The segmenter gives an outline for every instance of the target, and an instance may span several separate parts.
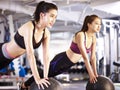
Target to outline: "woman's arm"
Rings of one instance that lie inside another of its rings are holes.
[[[85,41],[84,38],[84,34],[85,33],[81,32],[76,35],[76,39],[75,39],[80,50],[82,56],[84,60],[84,62],[86,66],[88,73],[90,77],[90,81],[93,83],[97,81],[97,80],[93,72],[92,68],[90,64],[89,58],[86,52],[86,50],[84,42]]]
[[[91,50],[92,48],[90,60],[91,62],[92,68],[96,77],[98,77],[96,64],[96,36],[93,37],[93,42],[92,46]]]
[[[42,89],[44,89],[44,84],[47,88],[49,83],[50,84],[48,81],[49,80],[44,79],[46,78],[41,79],[39,75],[37,67],[35,58],[34,53],[33,45],[32,41],[33,33],[33,27],[32,22],[30,22],[25,25],[23,31],[24,29],[24,39],[26,50],[27,55],[31,69],[31,70],[33,74],[33,76],[37,85],[38,85],[39,90],[41,85]]]
[[[24,31],[24,39],[26,50],[27,58],[28,58],[31,69],[32,72],[35,80],[38,85],[40,79],[37,68],[35,59],[33,45],[32,41],[33,33],[33,26],[31,22],[29,22],[25,24],[22,28]]]
[[[43,58],[44,72],[44,77],[47,78],[48,77],[49,67],[50,60],[49,59],[49,45],[50,37],[50,33],[47,29],[46,27],[45,32],[45,34],[43,44],[42,42],[43,50]]]

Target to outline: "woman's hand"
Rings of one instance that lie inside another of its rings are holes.
[[[96,83],[97,81],[97,77],[99,76],[97,76],[92,73],[90,75],[90,83]]]
[[[50,85],[50,81],[49,83],[48,79],[44,78],[42,79],[36,80],[36,85],[37,83],[39,90],[41,86],[42,89],[44,89],[44,86],[47,87]]]

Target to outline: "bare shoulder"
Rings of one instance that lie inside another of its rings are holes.
[[[50,37],[50,32],[48,28],[45,28],[45,38],[48,37]]]
[[[93,35],[93,42],[96,42],[96,35]]]
[[[29,29],[32,29],[34,27],[32,21],[30,21],[26,22],[23,26],[24,26]]]
[[[48,28],[45,28],[45,32],[47,33],[51,33],[50,32]]]
[[[82,41],[83,41],[84,37],[84,32],[78,32],[73,39],[74,42],[78,43]]]
[[[19,34],[24,35],[26,31],[27,33],[29,30],[29,32],[33,30],[34,27],[31,21],[29,21],[27,22],[21,26],[18,30]]]
[[[78,33],[77,33],[76,37],[79,38],[85,37],[84,36],[84,32],[80,32]]]
[[[29,21],[27,22],[20,27],[19,29],[29,29],[33,28],[33,25],[31,21]]]

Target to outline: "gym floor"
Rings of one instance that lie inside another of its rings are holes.
[[[61,84],[63,88],[63,90],[86,90],[86,84],[87,84],[87,81],[69,82],[69,83],[66,83],[64,82],[65,83],[61,82]],[[16,87],[13,87],[11,88],[10,87],[8,88],[9,87],[1,88],[0,90],[17,90],[17,89],[15,89]],[[115,86],[115,90],[120,90],[120,83],[114,83],[115,85],[114,85]],[[6,89],[5,89],[6,88]],[[14,89],[13,89],[14,88]]]
[[[73,79],[69,81],[63,80],[57,80],[61,83],[61,87],[64,89],[62,90],[86,90],[86,85],[88,80],[86,80],[88,79],[84,80]],[[14,86],[10,87],[8,85],[8,87],[4,85],[2,86],[4,87],[0,87],[0,90],[18,90],[17,87],[18,86]],[[115,89],[116,90],[120,90],[120,83],[114,83]],[[6,79],[5,78],[5,80],[6,80]],[[0,82],[0,84],[1,84],[1,83]]]
[[[86,90],[86,83],[88,82],[84,81],[80,81],[82,82],[69,83],[65,83],[61,85],[63,85],[63,90]],[[115,90],[120,90],[120,82],[119,84],[115,84]]]
[[[63,90],[86,90],[86,84],[87,84],[88,78],[87,74],[85,74],[81,76],[81,74],[78,75],[78,74],[75,74],[73,75],[73,74],[70,74],[71,79],[69,79],[70,80],[66,79],[65,77],[67,77],[67,73],[66,76],[64,76],[61,73],[62,77],[64,77],[65,78],[65,80],[63,79],[60,80],[58,79],[58,80],[62,84]],[[115,90],[120,90],[120,83],[114,83],[114,86],[115,86]],[[79,77],[84,77],[85,79],[83,79]],[[64,74],[65,75],[65,74]],[[77,77],[77,78],[76,78]],[[67,81],[68,80],[68,81]]]

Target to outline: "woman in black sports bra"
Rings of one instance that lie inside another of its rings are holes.
[[[82,29],[74,35],[71,45],[69,49],[63,52],[59,53],[51,60],[50,65],[48,76],[49,77],[53,77],[66,71],[72,66],[76,63],[82,58],[83,58],[84,62],[88,72],[90,78],[90,82],[93,83],[95,83],[97,81],[98,73],[97,75],[96,64],[96,56],[95,54],[96,50],[95,51],[96,45],[96,37],[95,33],[99,32],[101,27],[101,18],[96,15],[89,15],[91,16],[86,16],[84,21]],[[30,86],[33,81],[34,83],[34,78],[33,77],[29,78],[25,83],[24,81],[24,86],[28,87],[29,86]],[[39,71],[40,77],[44,77],[43,74],[43,70],[39,68]],[[91,52],[90,59],[90,61],[88,56],[89,55],[86,55],[90,52]]]
[[[50,31],[46,28],[51,28],[55,22],[56,20],[58,8],[57,7],[55,4],[48,2],[42,1],[39,3],[38,4],[34,13],[34,19],[33,21],[29,21],[20,27],[16,33],[14,37],[10,42],[6,43],[0,43],[0,69],[4,68],[5,67],[14,59],[25,53],[27,54],[27,59],[28,57],[29,62],[35,81],[38,85],[40,87],[45,88],[42,86],[48,86],[48,84],[51,84],[45,79],[48,77],[49,61],[50,63],[49,56],[49,49]],[[39,47],[42,42],[43,49],[43,53],[44,71],[44,78],[41,78],[39,75],[36,64],[34,53],[34,49],[35,49]]]

